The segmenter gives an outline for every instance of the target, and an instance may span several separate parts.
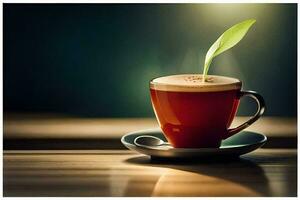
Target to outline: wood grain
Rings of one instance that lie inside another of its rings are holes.
[[[127,150],[84,150],[22,151],[4,151],[4,196],[123,196],[297,196],[297,149],[260,149],[235,160],[215,160],[182,161],[178,162],[150,160],[150,158]]]
[[[34,139],[92,139],[115,138],[119,138],[126,133],[138,130],[154,128],[158,127],[157,119],[151,118],[89,118],[59,117],[61,116],[53,117],[41,114],[33,116],[24,114],[22,115],[9,115],[4,118],[4,139],[11,139],[25,138]],[[268,136],[278,137],[282,136],[287,137],[295,137],[297,134],[297,118],[270,117],[263,117],[245,130],[264,133]],[[236,117],[233,122],[232,127],[238,126],[247,120],[250,117]]]
[[[19,150],[60,149],[126,149],[121,143],[120,139],[123,135],[129,132],[145,129],[155,128],[159,126],[154,118],[122,118],[118,119],[98,118],[80,118],[42,114],[31,115],[27,114],[10,114],[5,116],[4,121],[4,150],[21,149]],[[264,117],[245,130],[263,133],[268,136],[268,141],[264,148],[297,148],[297,118],[268,117]],[[242,124],[249,117],[236,117],[233,123],[232,127]]]

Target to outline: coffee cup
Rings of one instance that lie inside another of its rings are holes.
[[[160,77],[154,79],[150,81],[150,92],[152,105],[157,119],[162,131],[170,144],[176,148],[217,148],[221,145],[221,141],[241,131],[251,125],[262,116],[265,110],[265,105],[263,97],[256,92],[241,90],[242,86],[242,82],[238,79],[229,77],[212,75],[206,76],[206,81],[204,82],[201,74],[182,74]],[[245,96],[253,98],[257,103],[257,113],[247,121],[236,128],[230,128],[232,122],[237,112],[239,105],[240,99]]]

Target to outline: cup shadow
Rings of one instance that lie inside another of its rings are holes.
[[[254,196],[270,196],[270,189],[268,180],[262,168],[254,162],[244,158],[236,157],[228,158],[208,159],[197,161],[185,159],[163,159],[155,157],[150,158],[149,156],[138,156],[125,160],[126,163],[158,168],[162,168],[174,170],[179,170],[179,173],[183,174],[187,172],[196,173],[190,178],[196,177],[197,183],[200,183],[202,188],[205,186],[207,180],[220,180],[238,187],[230,187],[232,188],[236,188],[237,196]],[[180,192],[176,193],[168,191],[166,193],[151,193],[155,196],[159,194],[159,196],[173,196],[175,193],[179,196],[197,196],[202,195],[201,191],[193,191],[195,192],[181,194]],[[234,196],[224,189],[223,193],[218,190],[216,194],[217,186],[215,191],[214,188],[210,193],[204,192],[205,196]],[[156,186],[152,190],[160,190],[156,187],[166,187],[162,185],[167,181],[161,181],[162,177],[157,180]],[[239,193],[239,188],[243,188],[252,193]],[[210,190],[212,185],[205,187]],[[170,177],[174,178],[173,174],[169,174]],[[176,190],[175,188],[171,188],[168,190]],[[210,177],[204,180],[203,177]],[[193,186],[190,185],[188,189]],[[162,182],[159,185],[158,182]]]

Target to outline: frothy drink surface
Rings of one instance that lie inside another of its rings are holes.
[[[237,79],[229,77],[212,75],[208,75],[204,83],[201,74],[182,74],[180,75],[174,75],[161,77],[154,79],[150,83],[150,88],[152,89],[164,91],[190,92],[197,92],[222,91],[241,89],[242,82]]]

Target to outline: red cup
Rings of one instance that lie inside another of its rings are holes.
[[[241,91],[242,82],[237,79],[223,76],[208,76],[206,84],[202,82],[202,75],[190,74],[184,74],[182,75],[175,75],[156,78],[150,81],[150,86],[151,100],[156,117],[163,132],[169,143],[176,148],[216,148],[220,146],[222,140],[227,138],[237,133],[246,128],[257,120],[264,112],[265,108],[265,104],[262,96],[253,91]],[[256,100],[258,107],[256,114],[243,124],[235,128],[229,129],[230,126],[236,114],[242,96],[248,96]]]

